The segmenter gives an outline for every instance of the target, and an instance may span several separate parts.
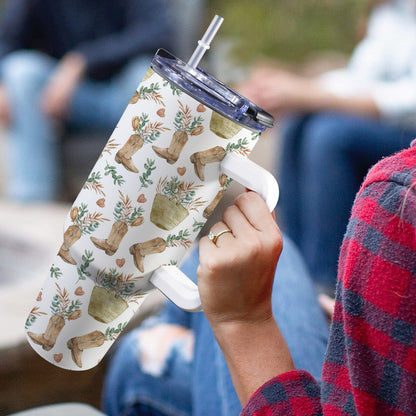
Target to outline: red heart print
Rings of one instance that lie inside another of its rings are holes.
[[[137,197],[137,202],[142,203],[148,202],[147,201],[147,199],[144,194],[140,194],[138,198]]]
[[[120,258],[122,259],[116,259],[116,263],[119,268],[120,266],[120,268],[124,266],[125,262],[125,258]]]
[[[81,286],[77,287],[74,293],[76,294],[74,295],[80,296],[84,295],[85,292],[83,290]]]
[[[178,166],[177,171],[180,176],[183,176],[184,175],[186,171],[186,167],[179,167]]]
[[[62,359],[63,358],[63,354],[61,353],[59,354],[54,354],[53,357],[55,361],[55,362],[59,363]]]

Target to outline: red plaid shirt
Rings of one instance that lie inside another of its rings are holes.
[[[241,413],[245,416],[298,415],[416,415],[416,146],[381,161],[370,170],[356,198],[340,254],[335,311],[330,331],[330,338],[322,372],[322,385],[318,384],[307,371],[297,370],[282,374],[265,383],[251,398]]]

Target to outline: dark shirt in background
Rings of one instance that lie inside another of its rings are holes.
[[[173,47],[173,29],[169,18],[168,1],[162,0],[6,0],[0,27],[0,59],[7,54],[22,49],[40,51],[58,60],[71,51],[79,52],[85,57],[87,64],[87,76],[99,80],[108,79],[118,72],[128,61],[137,56],[145,54],[153,55],[159,47],[169,49]]]

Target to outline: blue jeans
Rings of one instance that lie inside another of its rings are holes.
[[[416,136],[416,131],[391,126],[381,120],[336,113],[316,113],[318,114],[294,115],[282,122],[282,142],[278,176],[281,194],[277,211],[280,226],[295,242],[302,252],[314,280],[325,289],[333,291],[336,280],[338,254],[355,196],[364,177],[370,167],[383,157],[407,147]]]
[[[162,415],[167,416],[211,415],[220,416],[237,415],[241,410],[241,405],[235,392],[225,360],[203,313],[187,314],[168,301],[159,318],[151,318],[142,327],[132,331],[123,338],[110,362],[103,393],[103,409],[109,415]],[[316,300],[315,290],[304,263],[293,243],[285,237],[283,251],[276,272],[272,298],[274,314],[291,351],[296,367],[306,369],[319,381],[328,337],[328,329],[326,320]],[[172,343],[169,353],[165,354],[164,361],[156,371],[146,370],[146,358],[142,357],[143,348],[141,335],[150,327],[155,327],[166,323],[188,328],[194,336],[195,342],[193,356],[189,356],[189,352],[184,346],[184,337]],[[195,249],[181,269],[195,281],[198,262],[198,253]]]
[[[40,99],[44,86],[57,65],[57,61],[41,53],[33,51],[18,51],[10,54],[3,59],[0,67],[2,83],[6,90],[10,101],[12,121],[9,127],[5,158],[6,170],[5,196],[16,201],[50,200],[56,197],[60,184],[59,156],[60,146],[57,138],[56,123],[42,112],[40,105]],[[146,56],[133,61],[119,74],[107,81],[102,82],[86,79],[76,89],[70,103],[69,112],[66,123],[77,129],[101,131],[109,135],[117,123],[150,63],[151,58]]]

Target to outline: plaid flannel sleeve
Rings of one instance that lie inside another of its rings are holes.
[[[364,414],[369,416],[385,414],[416,415],[416,185],[416,147],[380,161],[369,173],[356,199],[341,250],[335,311],[330,334],[330,338],[322,374],[321,387],[306,371],[298,370],[277,376],[260,387],[249,400],[242,412],[243,416],[262,416],[285,415],[308,416],[326,414],[347,415]]]
[[[341,250],[339,269],[339,278],[335,311],[331,334],[338,329],[338,339],[331,335],[323,371],[323,411],[335,408],[348,414],[380,415],[385,414],[405,415],[416,414],[416,219],[415,159],[408,160],[409,151],[387,159],[373,168],[356,199]]]
[[[276,377],[268,381],[255,392],[244,408],[241,414],[243,416],[266,416],[283,415],[288,416],[292,415],[303,416],[317,416],[322,414],[320,400],[320,386],[310,374],[303,370],[295,370]]]

